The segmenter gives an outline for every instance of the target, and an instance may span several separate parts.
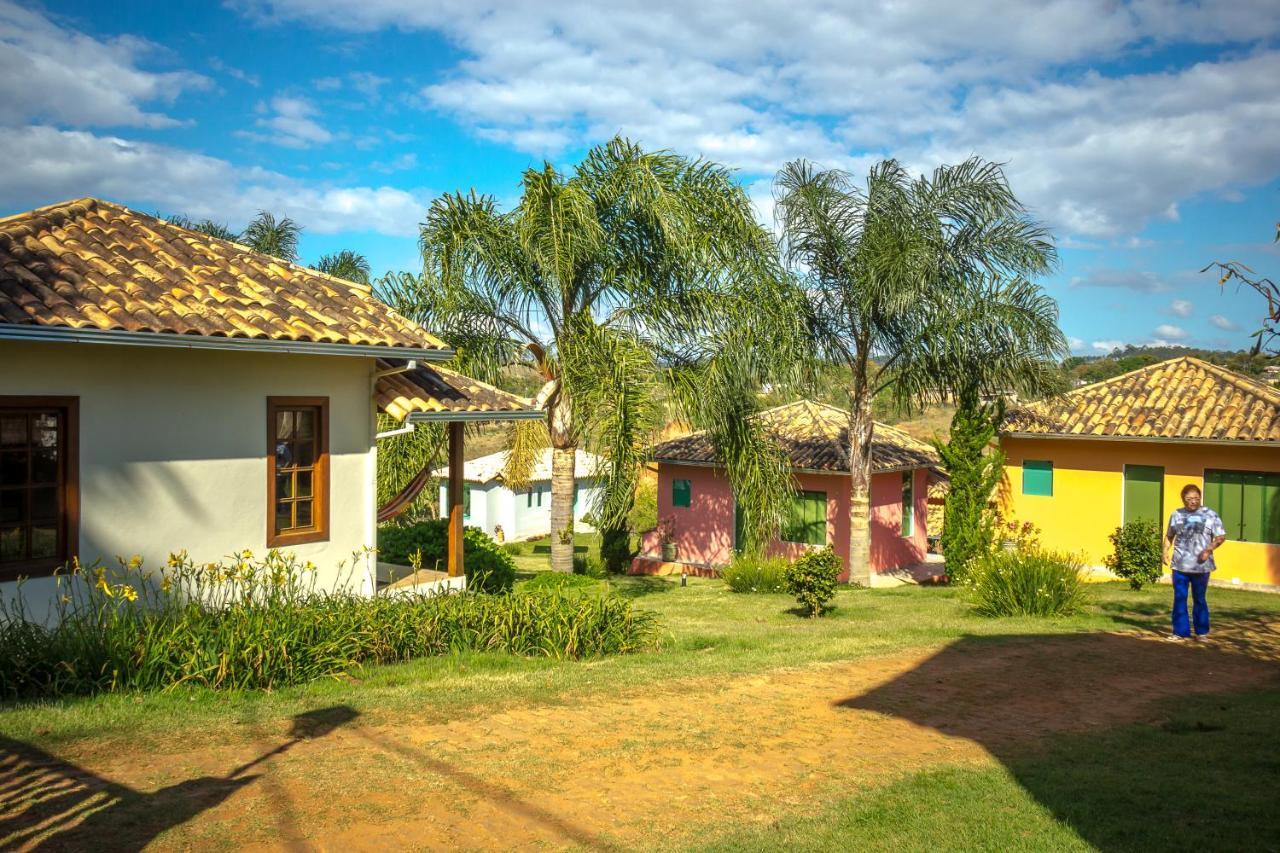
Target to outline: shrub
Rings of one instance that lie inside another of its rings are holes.
[[[740,593],[783,593],[788,592],[786,577],[788,561],[782,558],[766,558],[754,555],[740,554],[721,572],[721,577],[732,591]]]
[[[1077,612],[1087,600],[1081,573],[1082,562],[1073,555],[1040,550],[1010,552],[997,551],[978,560],[972,565],[971,594],[977,613],[987,616],[1061,616]]]
[[[623,573],[628,569],[636,553],[632,547],[630,530],[624,526],[617,528],[606,528],[601,530],[600,556],[607,570],[612,573]]]
[[[447,519],[436,519],[405,526],[385,526],[378,530],[378,555],[382,561],[408,566],[419,560],[422,567],[430,569],[442,568],[447,560]],[[496,593],[510,590],[514,581],[516,567],[511,555],[482,530],[474,527],[466,527],[463,532],[464,540],[464,570],[470,590],[481,592]]]
[[[658,525],[657,500],[657,482],[655,478],[641,477],[636,485],[632,507],[628,517],[627,525],[632,532],[640,533],[654,529]]]
[[[993,537],[992,522],[988,508],[991,497],[1003,473],[1003,454],[991,447],[996,435],[996,418],[991,408],[981,404],[976,389],[966,388],[959,396],[947,443],[935,442],[935,446],[950,478],[943,514],[943,525],[939,544],[946,561],[947,574],[952,581],[965,581],[973,564],[989,550]]]
[[[608,574],[607,566],[600,556],[589,554],[573,554],[573,574],[596,579],[605,578]]]
[[[1111,572],[1129,581],[1132,590],[1140,590],[1144,584],[1152,584],[1159,580],[1163,572],[1162,546],[1159,527],[1152,521],[1135,520],[1118,527],[1109,538],[1113,546],[1113,553],[1104,558],[1104,563]]]
[[[787,591],[794,596],[810,617],[821,616],[834,596],[842,565],[839,558],[829,546],[821,550],[806,552],[788,566],[785,573]]]
[[[157,575],[146,575],[135,558],[111,576],[104,569],[76,570],[58,578],[57,621],[51,627],[28,620],[20,602],[0,602],[0,696],[11,698],[154,690],[190,684],[216,689],[269,689],[342,674],[365,664],[381,664],[464,650],[503,651],[519,655],[575,659],[635,651],[654,641],[656,618],[616,596],[570,595],[558,590],[535,590],[529,594],[468,594],[373,597],[315,589],[313,568],[275,551],[256,562],[247,552],[228,562],[198,566],[179,554]]]

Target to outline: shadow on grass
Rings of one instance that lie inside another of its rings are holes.
[[[1275,612],[1263,609],[1237,606],[1229,608],[1227,618],[1212,618],[1210,635],[1214,646],[1257,657],[1261,657],[1280,662],[1280,620]],[[1098,609],[1116,623],[1138,629],[1145,634],[1164,636],[1170,632],[1170,606],[1152,602],[1125,602],[1107,601],[1097,605]],[[1214,611],[1212,596],[1210,602],[1211,615]]]
[[[631,599],[639,599],[650,595],[668,593],[678,590],[680,586],[678,578],[670,580],[655,576],[637,575],[615,576],[609,579],[614,591],[621,597]]]
[[[1155,642],[1132,635],[1084,634],[1050,638],[1035,636],[1005,638],[999,648],[966,636],[902,675],[870,691],[835,703],[838,707],[880,712],[978,743],[1004,765],[1022,788],[1090,845],[1105,851],[1233,849],[1273,849],[1280,836],[1280,810],[1274,809],[1274,782],[1280,774],[1280,729],[1273,724],[1280,707],[1280,671],[1274,666],[1275,644],[1243,656],[1232,642],[1193,646]],[[1269,687],[1251,698],[1240,693]]]
[[[142,849],[159,834],[184,823],[218,804],[264,774],[254,771],[271,758],[283,754],[299,742],[323,736],[355,719],[359,712],[342,705],[303,713],[294,717],[289,740],[220,777],[200,777],[179,782],[147,794],[102,777],[33,746],[0,735],[0,849],[56,850],[71,849]],[[288,812],[288,803],[278,803],[277,812]]]

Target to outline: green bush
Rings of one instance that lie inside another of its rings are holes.
[[[732,591],[740,593],[783,593],[788,592],[786,577],[788,561],[782,558],[766,558],[753,555],[740,554],[727,566],[721,570],[721,578]]]
[[[447,519],[436,519],[405,526],[385,526],[378,530],[378,556],[381,561],[407,566],[413,564],[416,555],[420,555],[421,568],[442,570],[447,561]],[[464,569],[469,589],[478,592],[496,593],[510,590],[514,582],[516,567],[511,555],[482,530],[474,527],[465,527],[463,532],[464,542]]]
[[[1072,555],[1035,549],[1024,551],[995,551],[972,564],[970,593],[977,613],[987,616],[1065,616],[1077,612],[1087,602],[1080,559]]]
[[[591,554],[575,554],[573,556],[573,574],[596,579],[604,579],[608,574],[608,570],[604,561],[600,556]]]
[[[626,526],[619,528],[608,528],[601,530],[600,556],[607,570],[612,573],[619,574],[626,572],[636,553],[631,546],[631,532]]]
[[[519,655],[574,659],[635,651],[654,641],[656,618],[618,597],[535,590],[525,594],[460,594],[367,597],[315,588],[313,568],[276,551],[257,562],[247,553],[227,563],[195,565],[180,554],[157,575],[145,574],[136,559],[111,576],[104,570],[76,571],[58,578],[57,621],[50,626],[29,621],[19,598],[0,602],[0,697],[17,698],[154,690],[193,685],[216,689],[268,689],[339,675],[367,664],[382,664],[463,650],[502,651]]]
[[[1109,538],[1113,546],[1113,553],[1104,558],[1104,563],[1111,572],[1129,581],[1132,590],[1139,590],[1146,584],[1152,584],[1159,580],[1163,572],[1163,559],[1160,529],[1153,521],[1135,520],[1118,527]]]
[[[834,597],[839,576],[842,566],[839,557],[828,547],[821,550],[806,552],[788,566],[785,573],[787,591],[794,596],[810,617],[820,617]]]

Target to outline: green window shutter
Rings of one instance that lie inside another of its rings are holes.
[[[827,493],[818,491],[801,491],[793,495],[790,513],[782,532],[782,540],[820,546],[827,544]]]
[[[1206,484],[1213,484],[1207,488],[1205,505],[1217,512],[1222,520],[1228,540],[1242,541],[1244,533],[1244,473],[1236,471],[1206,471]],[[1211,494],[1217,505],[1207,500]]]
[[[1224,485],[1221,471],[1205,470],[1203,495],[1202,500],[1203,505],[1217,512],[1223,519],[1224,527],[1227,526],[1226,517],[1222,515],[1224,503]],[[1229,526],[1227,531],[1229,538],[1231,533]]]
[[[1241,541],[1259,543],[1264,541],[1265,474],[1256,472],[1243,472],[1242,477],[1242,490]]]
[[[687,508],[691,506],[691,481],[687,479],[674,479],[672,482],[672,505],[675,507],[682,507]]]
[[[1280,544],[1280,474],[1269,473],[1264,475],[1262,508],[1263,516],[1262,526],[1263,532],[1262,541],[1269,544]]]
[[[902,475],[902,481],[901,536],[906,537],[914,536],[914,504],[913,471],[904,471]]]
[[[1124,523],[1142,519],[1155,522],[1158,528],[1162,523],[1164,468],[1156,466],[1126,465],[1124,469],[1123,518]]]
[[[1024,495],[1043,496],[1053,496],[1053,463],[1049,461],[1024,460],[1023,464],[1022,491]]]

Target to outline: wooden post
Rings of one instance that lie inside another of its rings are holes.
[[[448,549],[447,566],[449,576],[454,577],[464,575],[464,551],[463,528],[464,496],[464,480],[463,423],[455,421],[448,424],[448,465],[449,469],[447,491],[448,525]]]

